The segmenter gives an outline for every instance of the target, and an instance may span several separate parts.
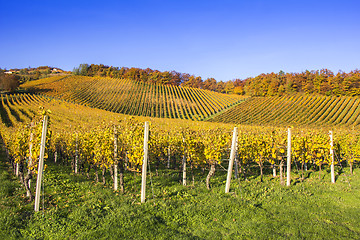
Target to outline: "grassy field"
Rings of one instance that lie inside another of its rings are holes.
[[[280,186],[278,178],[273,178],[268,175],[262,184],[254,167],[248,181],[232,181],[232,194],[224,194],[225,171],[217,171],[212,180],[212,188],[209,192],[204,185],[207,172],[195,174],[194,185],[182,186],[178,180],[179,171],[163,169],[159,171],[159,175],[152,174],[152,185],[148,180],[147,191],[147,202],[140,205],[140,176],[127,172],[125,176],[126,191],[124,195],[111,189],[111,180],[109,175],[106,185],[94,183],[92,174],[90,179],[82,175],[74,175],[68,166],[49,162],[45,172],[44,193],[40,212],[34,214],[33,205],[26,202],[25,191],[20,189],[20,185],[5,160],[2,152],[0,164],[0,239],[7,239],[170,239],[360,239],[360,170],[355,168],[355,174],[350,177],[346,169],[338,175],[336,184],[330,184],[330,174],[323,170],[322,181],[318,180],[318,172],[308,171],[306,180],[302,182],[298,180],[299,173],[294,173],[291,187]]]

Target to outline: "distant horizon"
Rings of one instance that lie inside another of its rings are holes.
[[[360,68],[360,30],[360,16],[357,12],[360,8],[360,1],[352,0],[323,0],[313,1],[307,0],[295,1],[280,0],[268,1],[263,0],[245,1],[226,0],[222,1],[209,0],[183,1],[148,0],[126,1],[65,1],[52,2],[39,0],[35,2],[21,1],[4,1],[0,10],[0,26],[5,37],[0,38],[1,53],[0,68],[26,68],[30,66],[55,66],[70,72],[81,63],[103,64],[108,66],[146,68],[156,69],[160,71],[176,71],[202,77],[204,79],[213,78],[220,82],[257,76],[263,73],[280,72],[297,73],[314,70],[328,69],[334,72],[342,71],[347,72]]]
[[[302,71],[296,72],[291,72],[283,71],[283,70],[268,72],[264,72],[254,76],[250,76],[243,78],[234,78],[226,80],[219,80],[215,78],[213,78],[217,81],[221,81],[225,82],[230,81],[237,79],[244,80],[248,78],[253,78],[262,74],[278,73],[282,71],[285,73],[300,73],[308,71],[312,72],[313,71],[320,71],[324,69],[330,70],[332,72],[336,75],[339,71],[343,72],[348,73],[352,71],[356,71],[360,69],[359,68],[351,69],[348,71],[344,71],[341,69],[335,71],[331,69],[327,68],[321,68],[319,69],[306,69]],[[17,67],[5,68],[0,66],[0,69],[10,70],[13,69],[34,68],[36,68],[46,66],[54,68],[57,68],[67,72],[72,72],[74,68],[79,67],[80,64],[70,69],[72,70],[68,70],[58,66],[43,65],[37,66],[30,66],[21,68]],[[170,72],[173,71],[181,73],[184,73],[196,76],[197,77],[201,77],[202,80],[206,80],[207,78],[193,74],[185,72],[181,72],[174,69],[170,70],[164,70],[154,69],[150,68],[153,70],[157,70],[162,72],[166,71]],[[134,68],[147,69],[147,67],[143,68],[132,66],[133,67],[121,66],[116,66],[112,65],[102,64],[102,65],[110,67],[114,67],[123,68],[121,67],[130,68]],[[90,65],[95,63],[81,63]],[[94,64],[96,65],[100,65],[101,63],[99,64]]]

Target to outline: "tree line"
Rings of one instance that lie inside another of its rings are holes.
[[[272,96],[288,94],[299,92],[302,93],[328,95],[346,95],[353,96],[360,95],[360,71],[357,69],[348,73],[341,71],[335,73],[327,69],[315,70],[296,73],[286,73],[282,71],[278,73],[264,73],[257,76],[244,79],[235,79],[224,82],[222,81],[217,81],[213,78],[208,78],[204,80],[199,76],[195,76],[188,73],[181,73],[174,71],[161,71],[148,68],[144,69],[132,67],[133,68],[108,66],[101,64],[79,64],[81,65],[73,70],[73,74],[77,75],[110,77],[115,78],[124,78],[131,79],[135,81],[158,84],[199,88],[224,93],[257,96]]]
[[[116,78],[124,78],[131,79],[135,81],[155,84],[170,85],[178,86],[199,88],[224,93],[230,93],[245,94],[242,92],[238,92],[239,89],[234,81],[222,82],[224,81],[217,81],[213,78],[208,78],[204,80],[199,76],[195,76],[188,73],[182,73],[174,71],[163,71],[155,70],[148,68],[144,69],[132,67],[133,68],[121,67],[122,68],[116,67],[108,66],[101,64],[98,65],[94,64],[89,65],[87,64],[80,64],[80,66],[73,69],[73,75],[94,76],[98,76]],[[239,81],[241,85],[241,81]]]
[[[271,96],[295,93],[296,92],[301,92],[311,94],[318,94],[330,96],[338,96],[342,95],[355,96],[360,95],[360,71],[357,69],[347,73],[341,71],[335,73],[327,69],[321,69],[323,70],[311,71],[307,71],[299,73],[285,73],[281,71],[277,73],[262,74],[252,78],[245,79],[243,87],[246,94],[253,96]]]

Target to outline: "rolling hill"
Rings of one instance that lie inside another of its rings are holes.
[[[67,132],[76,129],[87,129],[96,126],[102,125],[104,122],[109,123],[114,123],[132,118],[132,116],[112,112],[101,109],[93,108],[79,104],[75,104],[70,102],[41,95],[22,93],[20,94],[0,95],[0,124],[3,123],[5,127],[17,127],[20,125],[27,124],[34,120],[34,116],[38,115],[40,107],[51,110],[50,119],[51,117],[51,128],[55,131],[61,131],[65,128]],[[142,122],[151,120],[153,124],[184,127],[184,128],[190,124],[194,127],[206,126],[206,128],[215,128],[220,126],[231,127],[227,124],[212,123],[204,121],[195,122],[191,120],[159,118],[153,118],[142,116],[137,116],[134,118]]]
[[[342,97],[329,96],[298,94],[291,95],[268,97],[257,97],[249,98],[245,101],[222,113],[215,116],[207,121],[240,124],[273,125],[279,126],[284,125],[311,126],[358,126],[360,123],[360,98],[356,97],[340,96]]]
[[[25,91],[84,105],[117,113],[131,115],[195,120],[236,124],[279,126],[293,125],[298,126],[335,126],[354,127],[360,125],[360,98],[347,96],[329,96],[297,93],[290,95],[266,97],[249,97],[224,94],[195,88],[179,87],[135,82],[131,80],[95,77],[75,76],[58,76],[27,82],[21,86]]]
[[[135,82],[130,80],[109,78],[74,76],[55,77],[42,79],[25,83],[21,87],[27,91],[34,93],[41,94],[92,107],[107,110],[113,112],[131,115],[146,116],[164,118],[173,118],[197,120],[203,120],[232,106],[244,100],[245,97],[237,95],[229,95],[195,88],[179,87],[168,85],[159,85]]]

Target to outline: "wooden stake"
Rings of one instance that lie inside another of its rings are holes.
[[[115,125],[114,128],[114,190],[118,190],[118,153],[117,155],[118,150],[117,135],[117,130]]]
[[[186,184],[186,150],[184,150],[182,164],[183,181],[182,181],[184,186],[186,186],[187,182]],[[183,137],[183,143],[185,143],[185,139]]]
[[[16,163],[15,174],[17,176],[19,176],[19,163]]]
[[[148,156],[148,146],[149,128],[149,122],[145,122],[144,131],[144,152],[142,170],[142,175],[141,194],[141,203],[145,203],[146,183],[147,166]]]
[[[273,173],[273,177],[276,177],[276,169],[275,164],[272,164]]]
[[[49,116],[45,115],[43,121],[42,134],[41,139],[40,152],[38,168],[38,172],[36,190],[35,203],[35,207],[34,209],[36,212],[39,211],[40,195],[42,180],[44,164],[44,155],[46,139],[47,127],[48,117]]]
[[[233,134],[231,149],[229,163],[227,174],[227,179],[225,189],[225,193],[229,193],[230,188],[230,184],[232,175],[232,169],[233,167],[236,150],[237,134],[237,127],[234,127]]]
[[[169,145],[168,147],[168,159],[167,166],[168,170],[170,168],[171,154],[171,150]]]
[[[330,138],[330,151],[331,167],[331,182],[334,183],[335,183],[335,179],[334,162],[334,158],[333,141],[333,132],[331,131],[329,132]]]
[[[76,141],[75,145],[76,143],[75,149],[76,147],[75,152],[75,166],[74,173],[77,174],[78,172],[78,133],[76,133]]]
[[[288,128],[288,136],[287,143],[288,141],[287,152],[287,186],[290,186],[291,176],[291,128]]]

